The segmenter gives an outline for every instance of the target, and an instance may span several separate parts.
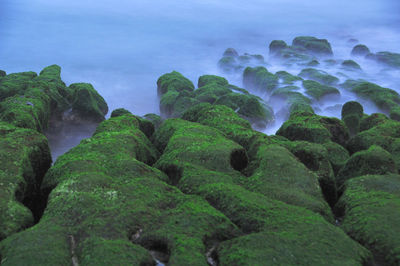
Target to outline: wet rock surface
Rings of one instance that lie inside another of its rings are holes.
[[[227,75],[239,75],[244,88],[231,84],[229,78],[209,74],[200,76],[196,87],[190,79],[175,71],[162,75],[156,83],[160,104],[160,115],[150,114],[140,117],[123,108],[114,109],[109,120],[104,120],[109,108],[101,95],[88,83],[65,84],[60,78],[61,68],[55,64],[44,69],[39,73],[27,72],[10,74],[0,71],[0,265],[277,265],[399,265],[400,161],[400,96],[396,91],[363,79],[355,78],[366,74],[357,67],[359,58],[364,57],[396,69],[396,53],[370,53],[362,44],[353,48],[352,60],[333,58],[333,50],[328,40],[303,36],[294,39],[291,45],[283,41],[274,41],[269,44],[270,61],[260,55],[247,53],[241,54],[233,48],[227,48],[218,64]],[[67,127],[85,131],[87,138],[51,163],[50,147],[65,132]],[[254,130],[272,127],[277,119],[286,120],[273,136]],[[327,101],[335,101],[350,94],[359,95],[360,101],[348,100],[343,104],[323,105]],[[384,113],[366,114],[365,99],[376,104]],[[281,65],[300,67],[295,71],[279,70],[268,62],[277,62]],[[322,109],[337,112],[337,117],[321,115]],[[337,68],[338,72],[321,70],[321,66]]]

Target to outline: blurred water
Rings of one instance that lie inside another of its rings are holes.
[[[67,83],[80,82],[90,82],[106,98],[111,110],[122,106],[139,115],[151,112],[158,112],[158,101],[156,97],[156,81],[159,76],[173,70],[179,71],[196,83],[199,76],[206,73],[219,74],[216,64],[226,47],[234,47],[241,53],[245,52],[262,54],[267,58],[269,42],[275,39],[282,39],[290,43],[295,36],[304,35],[311,35],[330,40],[336,57],[348,58],[352,46],[347,43],[348,38],[355,38],[368,45],[373,52],[385,50],[400,52],[400,5],[398,0],[337,0],[315,1],[277,0],[250,0],[245,2],[236,0],[215,1],[205,0],[140,1],[134,0],[116,0],[112,1],[98,0],[75,1],[57,0],[0,0],[0,67],[9,73],[28,70],[40,71],[45,66],[56,63],[63,67],[62,77]],[[377,80],[387,86],[397,84],[389,78],[376,76]],[[241,86],[240,78],[233,77],[232,82]],[[361,66],[368,69],[368,61]]]

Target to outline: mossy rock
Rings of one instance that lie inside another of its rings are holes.
[[[124,108],[119,108],[114,110],[113,110],[111,114],[111,118],[120,116],[128,114],[132,114],[131,112]]]
[[[341,210],[344,215],[341,228],[354,239],[372,251],[377,259],[376,263],[383,265],[396,265],[400,264],[400,241],[398,232],[400,231],[400,175],[367,175],[348,180],[345,184],[345,190],[338,204],[337,208]]]
[[[206,85],[215,84],[213,83],[223,86],[227,86],[229,85],[228,81],[224,78],[219,76],[211,75],[202,75],[204,76],[200,76],[198,80],[198,88],[202,87]]]
[[[371,174],[371,175],[376,174],[380,175],[392,173],[397,173],[396,165],[394,160],[390,153],[381,147],[377,145],[373,145],[367,150],[365,150],[354,153],[346,162],[344,166],[339,172],[337,178],[338,187],[339,186],[343,185],[346,180],[356,177]]]
[[[247,149],[249,147],[251,140],[254,136],[258,134],[257,132],[252,130],[249,122],[241,117],[229,107],[221,105],[200,104],[187,110],[182,117],[183,119],[216,128],[217,129],[224,133],[226,137],[238,143]],[[165,133],[169,132],[168,129]],[[161,134],[162,137],[165,134]]]
[[[91,84],[87,83],[74,83],[69,86],[73,92],[72,110],[73,116],[78,116],[79,119],[96,122],[100,122],[104,120],[108,110],[107,104],[101,95],[95,90]]]
[[[342,107],[341,116],[341,118],[344,122],[349,130],[350,135],[352,136],[356,134],[360,131],[360,126],[361,120],[363,116],[363,108],[361,104],[355,101],[350,101],[345,103]]]
[[[316,66],[320,65],[319,61],[315,59],[312,60],[305,65],[308,66],[313,66],[311,67]]]
[[[336,85],[339,81],[340,80],[336,77],[327,73],[327,72],[320,70],[319,70],[312,68],[306,68],[301,71],[298,76],[308,79],[316,81],[325,85],[331,86]]]
[[[258,148],[257,157],[253,163],[255,169],[251,176],[243,179],[243,186],[247,189],[262,194],[271,199],[282,201],[289,204],[303,207],[313,211],[322,215],[329,221],[333,221],[333,217],[329,207],[325,201],[318,181],[318,177],[297,160],[292,153],[283,147],[278,145],[263,145]]]
[[[348,80],[340,86],[351,91],[355,93],[359,96],[370,100],[374,102],[378,107],[387,112],[391,114],[391,118],[396,120],[400,120],[400,117],[396,114],[399,112],[400,96],[397,92],[391,89],[381,87],[373,83],[368,82],[361,80]]]
[[[301,77],[293,75],[285,71],[279,71],[274,74],[280,79],[280,81],[284,84],[291,85],[298,81],[302,81],[303,79]]]
[[[289,113],[287,114],[292,114],[296,112],[302,112],[306,111],[312,113],[314,113],[313,109],[310,104],[311,104],[311,100],[296,90],[300,90],[300,88],[296,86],[288,86],[276,89],[272,94],[269,101],[270,105],[273,105],[278,100],[283,100],[286,104],[282,106],[284,108],[280,110]]]
[[[368,116],[363,116],[360,123],[360,131],[363,131],[368,130],[380,124],[387,122],[389,119],[387,116],[381,113],[374,113]]]
[[[288,46],[285,41],[281,40],[273,40],[269,45],[269,54],[272,55],[273,55],[280,52],[283,49],[287,48]]]
[[[270,92],[277,87],[279,78],[273,74],[269,72],[268,71],[265,67],[248,67],[244,70],[243,75],[243,84],[246,89],[250,90],[254,90],[264,92]]]
[[[188,79],[184,77],[181,73],[174,71],[173,72],[162,75],[157,81],[157,85],[158,95],[161,96],[168,92],[173,91],[179,92],[186,91],[190,92],[194,90],[194,86],[192,82]]]
[[[336,176],[340,170],[345,164],[346,162],[350,157],[349,152],[342,146],[334,142],[326,142],[322,144],[326,149],[328,153],[328,159],[330,162],[335,175]]]
[[[370,53],[365,57],[372,60],[373,60],[387,66],[394,68],[400,68],[400,54],[398,53],[394,53],[385,51],[383,52],[379,52],[374,54]]]
[[[237,57],[229,56],[223,56],[218,62],[218,66],[222,71],[227,72],[233,72],[238,71],[242,68],[239,64],[236,58]]]
[[[17,95],[15,94],[23,95],[29,84],[37,75],[35,72],[22,72],[20,73],[15,73],[7,75],[2,77],[0,81],[0,101],[12,96]]]
[[[0,70],[0,80],[3,76],[4,77],[7,75],[5,71],[4,70]]]
[[[278,263],[284,265],[308,265],[312,264],[325,265],[361,265],[370,259],[370,253],[343,233],[340,229],[328,223],[319,215],[308,210],[270,199],[257,193],[247,191],[241,187],[224,183],[205,185],[200,187],[200,192],[211,204],[224,213],[247,234],[221,243],[215,251],[221,265],[270,265]],[[318,243],[318,245],[310,245],[310,243]],[[332,250],[332,243],[335,248]],[[329,256],[329,262],[326,261]]]
[[[148,113],[150,114],[146,114],[142,117],[145,119],[149,121],[153,124],[155,130],[159,128],[162,122],[162,118],[158,115],[153,113]]]
[[[201,102],[206,102],[213,103],[220,97],[224,95],[228,94],[232,92],[227,86],[227,84],[224,85],[214,82],[203,85],[196,90],[195,89],[194,94],[196,99]]]
[[[45,214],[37,225],[21,233],[15,234],[0,243],[0,251],[5,264],[61,265],[70,264],[73,259],[82,264],[100,264],[104,262],[121,265],[139,265],[144,263],[148,265],[154,262],[149,251],[154,250],[164,252],[169,264],[176,265],[207,265],[205,254],[207,241],[212,241],[231,238],[239,233],[237,227],[224,215],[212,207],[203,199],[197,196],[189,196],[162,181],[168,177],[156,169],[149,166],[154,159],[155,149],[139,128],[140,121],[133,115],[124,115],[107,120],[100,124],[94,136],[83,141],[79,145],[60,157],[44,178],[42,188],[54,188],[50,194]],[[105,257],[101,261],[97,256]]]
[[[306,93],[312,97],[317,100],[320,100],[326,96],[331,95],[340,95],[340,94],[339,90],[334,87],[329,86],[320,84],[319,82],[312,80],[304,80],[302,83],[305,89],[306,89]]]
[[[239,55],[237,51],[233,48],[228,48],[224,51],[223,56],[225,57],[229,57],[227,56],[234,57],[238,57]]]
[[[369,48],[365,45],[361,44],[357,44],[359,45],[354,46],[351,52],[351,55],[354,56],[365,56],[370,53],[370,52]]]
[[[297,47],[305,49],[308,52],[312,54],[324,56],[329,56],[333,55],[333,52],[330,43],[325,39],[319,39],[314,37],[308,36],[299,36],[294,39],[292,43],[292,47]]]
[[[32,204],[33,198],[41,196],[41,191],[38,189],[45,173],[50,166],[51,162],[51,155],[46,137],[34,130],[15,127],[5,122],[0,122],[0,241],[11,235],[28,227],[33,225],[33,223],[38,217],[43,210],[39,203]],[[34,214],[28,207],[35,211]],[[21,203],[25,202],[25,206]]]
[[[290,140],[303,140],[315,143],[323,143],[331,141],[335,142],[341,145],[344,146],[349,138],[349,134],[347,129],[343,122],[336,118],[331,118],[317,115],[312,113],[306,112],[296,112],[291,115],[288,121],[285,122],[277,132],[276,134],[287,138]]]
[[[357,63],[353,60],[344,60],[341,64],[342,67],[349,70],[355,70],[360,71],[362,70],[359,64]]]

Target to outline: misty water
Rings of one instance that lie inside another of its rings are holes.
[[[350,59],[350,52],[355,43],[349,43],[349,39],[357,39],[359,43],[366,44],[372,52],[385,51],[400,52],[400,2],[396,0],[332,0],[322,1],[270,0],[228,1],[191,0],[151,1],[117,0],[112,1],[98,0],[75,1],[57,0],[0,0],[0,67],[9,73],[32,70],[38,72],[47,65],[56,64],[62,66],[62,79],[68,84],[76,82],[91,82],[108,103],[110,110],[123,107],[138,115],[149,113],[159,113],[156,85],[156,81],[162,74],[177,70],[197,84],[198,76],[206,74],[224,75],[233,85],[242,86],[241,75],[226,75],[218,69],[217,63],[226,48],[233,47],[240,53],[262,54],[268,62],[268,45],[272,40],[281,39],[290,44],[295,36],[308,35],[330,40],[336,59]],[[382,67],[370,61],[356,59],[364,71],[361,77],[400,92],[400,76],[398,71],[382,71]],[[90,136],[90,131],[85,130],[80,136],[66,136],[63,142],[52,142],[53,155],[57,156],[78,143],[81,138]],[[285,70],[297,75],[301,69],[289,69],[277,63],[266,67],[271,72]],[[363,102],[366,113],[376,112],[377,108],[371,103]],[[264,132],[273,134],[283,121],[278,121]],[[337,115],[337,113],[324,113],[325,108],[335,103],[321,103],[320,114]],[[343,94],[340,103],[353,99],[354,95]],[[335,69],[324,69],[330,73],[335,74]]]

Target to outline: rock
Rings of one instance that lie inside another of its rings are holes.
[[[241,67],[238,63],[237,59],[235,57],[229,56],[223,56],[218,62],[218,66],[222,71],[227,72],[233,72],[237,71],[241,69]]]
[[[223,57],[238,57],[239,55],[237,51],[233,48],[227,48],[223,54]]]
[[[315,60],[312,60],[305,65],[310,66],[317,66],[321,64],[317,61],[319,60],[313,59]]]
[[[173,71],[173,72],[166,74],[162,75],[157,81],[157,85],[158,95],[161,96],[168,92],[173,91],[180,92],[184,91],[191,92],[194,90],[194,86],[192,82],[181,74],[179,72]]]
[[[145,119],[149,121],[153,124],[155,130],[159,128],[162,122],[162,120],[160,116],[156,114],[150,113],[148,114],[146,114],[142,117]]]
[[[382,265],[398,265],[400,262],[400,240],[398,236],[399,229],[400,211],[400,176],[391,174],[389,175],[368,175],[350,179],[344,185],[345,189],[344,193],[336,207],[341,210],[344,215],[341,228],[354,239],[372,251]]]
[[[276,135],[284,136],[290,140],[302,140],[311,142],[316,143],[324,143],[332,141],[344,146],[349,138],[349,134],[347,129],[342,121],[336,118],[330,118],[317,115],[307,112],[297,112],[290,116],[289,120],[285,122],[277,132]]]
[[[73,117],[79,117],[79,120],[87,121],[100,122],[105,119],[105,115],[108,111],[108,107],[105,101],[101,95],[95,90],[91,84],[87,83],[74,83],[68,87],[73,91],[72,112]]]
[[[312,80],[319,82],[325,85],[331,86],[336,85],[339,81],[340,80],[336,77],[331,75],[324,71],[315,69],[313,68],[306,68],[301,71],[298,76],[300,76],[300,77]]]
[[[292,43],[293,48],[294,47],[299,47],[304,49],[313,54],[326,56],[330,56],[333,55],[332,49],[330,43],[325,39],[319,39],[314,37],[306,36],[301,36],[295,38]]]
[[[400,55],[399,53],[385,52],[387,51],[383,52],[379,52],[375,54],[373,54],[371,53],[366,56],[367,59],[370,59],[383,64],[390,67],[395,68],[400,68]]]
[[[342,146],[334,142],[326,142],[322,144],[326,149],[328,153],[328,159],[330,162],[335,175],[336,176],[341,168],[345,165],[346,161],[350,158],[349,152]]]
[[[35,72],[23,72],[19,73],[15,73],[7,75],[2,77],[0,81],[0,101],[1,101],[9,97],[11,97],[17,94],[22,95],[23,95],[25,91],[29,84],[29,82],[33,80],[37,75]]]
[[[206,240],[228,239],[239,233],[237,227],[224,215],[212,207],[202,198],[185,194],[161,180],[167,180],[167,176],[158,170],[147,165],[156,159],[157,152],[150,142],[138,128],[139,121],[132,115],[124,115],[107,120],[100,124],[95,134],[59,158],[46,175],[42,185],[43,188],[54,188],[51,193],[46,211],[40,222],[33,228],[11,236],[0,243],[0,249],[3,261],[16,265],[31,263],[37,265],[70,265],[73,259],[83,265],[91,264],[150,265],[154,262],[149,252],[155,250],[164,253],[169,264],[176,265],[208,265],[204,254]]]
[[[280,88],[276,89],[272,94],[269,101],[270,105],[274,105],[277,100],[283,100],[287,103],[282,107],[287,113],[291,114],[295,112],[307,111],[311,113],[314,112],[311,106],[311,100],[296,90],[299,90],[299,88],[295,86],[287,86]],[[278,105],[282,106],[281,104]]]
[[[337,178],[337,182],[338,186],[343,185],[346,180],[356,177],[370,174],[372,175],[376,174],[380,175],[392,173],[397,173],[397,169],[393,158],[390,153],[385,150],[381,147],[377,145],[373,145],[367,149],[369,150],[365,150],[354,153],[347,161],[343,168],[339,172]]]
[[[51,156],[47,140],[45,136],[32,129],[25,129],[16,127],[4,122],[0,122],[0,224],[0,241],[8,237],[17,232],[32,226],[40,217],[45,207],[45,203],[41,201],[41,196],[45,197],[44,193],[39,189],[44,175],[51,164]]]
[[[354,135],[358,133],[360,130],[360,126],[361,120],[363,116],[363,108],[361,104],[355,101],[349,101],[344,104],[342,108],[341,114],[341,118],[344,122],[349,130],[350,135]]]
[[[5,77],[7,75],[5,71],[1,70],[0,71],[0,78]]]
[[[111,114],[111,118],[120,116],[128,114],[132,114],[131,112],[123,108],[119,108],[114,110],[113,110]]]
[[[279,71],[275,73],[275,77],[276,76],[280,79],[278,80],[284,84],[291,85],[298,81],[302,81],[303,79],[301,77],[295,76],[285,71]]]
[[[370,52],[369,48],[365,45],[361,44],[357,44],[359,45],[354,46],[351,52],[351,55],[354,56],[365,56],[370,53]]]
[[[316,100],[320,100],[324,97],[330,95],[340,95],[340,94],[339,90],[333,87],[325,85],[323,85],[315,81],[311,80],[304,80],[302,83],[305,89],[306,89],[306,93],[311,96]]]
[[[344,60],[341,65],[343,67],[346,69],[353,70],[361,70],[361,69],[360,65],[353,60]]]
[[[214,84],[214,83],[221,86],[228,86],[229,84],[227,80],[225,78],[213,75],[202,75],[204,76],[200,76],[198,80],[198,88],[202,87],[206,85]]]
[[[400,95],[395,91],[391,89],[381,87],[373,83],[368,82],[361,80],[347,80],[345,83],[341,84],[342,87],[355,93],[359,96],[365,98],[369,99],[375,103],[378,107],[385,111],[390,113],[390,118],[397,120],[400,120],[400,106],[399,108],[400,100]]]
[[[363,116],[360,122],[360,131],[363,131],[368,130],[380,124],[382,124],[388,121],[389,119],[386,115],[379,113],[374,113],[369,116]]]
[[[288,45],[282,40],[274,40],[270,43],[269,48],[269,53],[270,55],[274,55],[282,51],[282,49],[284,49],[288,47]]]
[[[252,90],[257,90],[263,92],[270,92],[277,87],[278,81],[278,77],[271,73],[264,67],[259,67],[251,68],[253,67],[248,67],[244,70],[243,75],[243,84],[245,88],[251,91]]]

